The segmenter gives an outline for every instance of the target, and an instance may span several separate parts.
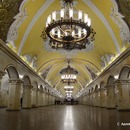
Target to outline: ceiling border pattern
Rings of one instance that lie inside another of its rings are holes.
[[[105,26],[109,33],[114,43],[117,53],[120,54],[121,50],[120,49],[119,44],[113,31],[110,25],[103,14],[101,12],[95,5],[91,0],[86,0],[88,1],[84,0],[83,1],[84,3],[89,6],[89,9],[90,7],[92,11],[98,16]]]
[[[115,24],[117,24],[118,28],[119,26],[120,32],[120,36],[123,41],[123,47],[128,43],[130,43],[130,33],[129,28],[123,18],[125,17],[118,11],[118,6],[115,0],[111,0],[113,4],[114,7],[111,9],[111,14],[110,15]]]
[[[21,42],[20,45],[19,49],[18,50],[18,55],[20,55],[23,48],[26,40],[31,30],[39,18],[44,12],[54,1],[55,0],[48,0],[44,3],[46,4],[42,4],[44,5],[41,7],[33,18],[26,30],[23,37]]]
[[[15,20],[10,27],[10,28],[7,35],[7,42],[11,44],[15,47],[15,41],[18,37],[18,30],[21,25],[25,20],[28,16],[26,9],[25,7],[24,9],[25,4],[30,0],[24,0],[21,4],[19,9],[19,13],[14,17]]]

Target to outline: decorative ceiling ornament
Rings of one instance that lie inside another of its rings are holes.
[[[13,22],[14,21],[14,17],[17,13],[18,14],[19,9],[20,5],[22,2],[22,0],[12,0],[14,1],[6,0],[1,0],[0,3],[0,39],[2,39],[5,43],[7,39],[7,34],[10,26]]]
[[[76,83],[77,82],[76,78],[77,78],[78,71],[70,66],[70,64],[69,66],[70,60],[67,60],[68,64],[68,66],[60,71],[61,77],[61,82],[64,83],[68,83],[66,84],[70,85],[70,83]]]
[[[88,14],[82,12],[82,10],[77,10],[75,9],[73,4],[73,0],[63,0],[64,3],[60,11],[53,11],[52,14],[49,15],[47,19],[46,26],[43,31],[41,36],[46,43],[49,37],[49,42],[52,49],[59,49],[63,48],[63,49],[67,50],[80,49],[78,50],[86,49],[89,44],[91,44],[91,42],[95,40],[94,37],[96,33],[95,32],[91,26],[91,20],[88,16]]]
[[[93,81],[96,77],[97,77],[97,75],[92,68],[91,68],[87,66],[86,67],[86,68],[90,74]]]
[[[26,8],[24,8],[25,4],[29,1],[26,0],[23,0],[23,1],[20,6],[19,11],[19,13],[15,16],[14,17],[15,20],[10,27],[7,35],[7,42],[11,42],[9,41],[15,42],[15,41],[18,37],[18,30],[19,28],[28,16],[27,13]]]
[[[26,58],[26,62],[30,64],[32,67],[32,68],[36,69],[37,67],[37,55],[27,54],[26,54],[22,56]]]
[[[103,68],[107,66],[111,60],[115,55],[113,54],[106,54],[103,56],[101,56],[101,67]]]
[[[52,67],[53,66],[50,66],[48,67],[43,70],[41,75],[44,80],[45,80],[48,74]]]
[[[120,36],[123,41],[123,47],[128,43],[130,43],[130,35],[129,26],[128,28],[128,24],[130,27],[130,23],[129,21],[129,25],[127,21],[127,24],[124,19],[126,19],[126,17],[122,15],[119,11],[118,6],[115,0],[111,0],[113,4],[114,7],[111,9],[111,14],[110,15],[112,19],[114,22],[115,23],[117,24],[120,29]],[[126,2],[126,5],[127,3],[129,1],[124,1],[124,4]],[[130,1],[129,2],[130,4]]]

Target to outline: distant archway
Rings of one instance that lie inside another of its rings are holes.
[[[107,84],[114,84],[115,78],[113,76],[109,76],[108,81],[107,79]]]
[[[130,77],[130,66],[124,66],[121,70],[119,75],[119,79],[129,79]]]
[[[103,89],[105,85],[104,81],[103,80],[100,84],[100,89]]]
[[[33,84],[32,84],[34,89],[38,89],[38,85],[37,81],[34,81]]]
[[[97,86],[96,84],[94,92],[95,91],[99,90],[98,89],[98,84]]]
[[[6,70],[9,76],[9,78],[15,78],[19,79],[19,75],[17,70],[13,65],[9,65],[5,70]]]
[[[31,85],[31,81],[29,77],[30,76],[25,75],[23,78],[23,85]]]

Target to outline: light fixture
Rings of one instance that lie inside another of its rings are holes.
[[[49,44],[50,44],[52,48],[56,49],[61,48],[68,50],[77,49],[83,49],[87,48],[87,45],[92,43],[91,42],[95,40],[94,37],[96,33],[95,32],[92,28],[91,25],[91,19],[87,16],[89,15],[85,13],[84,14],[82,10],[77,10],[75,9],[73,0],[63,0],[63,7],[58,11],[54,11],[47,17],[46,26],[42,32],[42,34],[41,36],[45,42],[46,41],[49,40]]]
[[[64,86],[64,89],[73,89],[75,87],[71,86]]]
[[[66,91],[66,93],[72,93],[74,91]]]
[[[77,78],[78,71],[70,66],[70,64],[69,66],[70,60],[67,60],[68,64],[68,66],[60,71],[61,77],[61,82],[64,83],[68,83],[69,86],[70,84],[71,83],[76,83],[77,82],[76,78]]]

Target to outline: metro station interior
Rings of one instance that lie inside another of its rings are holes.
[[[0,0],[0,130],[82,130],[130,130],[130,0]]]

